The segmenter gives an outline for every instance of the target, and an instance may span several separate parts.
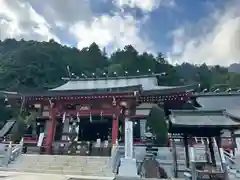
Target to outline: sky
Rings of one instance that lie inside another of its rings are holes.
[[[145,52],[156,54],[162,52],[170,63],[176,63],[189,62],[195,64],[205,63],[209,65],[221,65],[226,66],[233,63],[240,63],[240,0],[0,0],[0,40],[11,38],[30,40],[45,41],[52,39],[64,45],[80,48],[85,47],[95,41],[102,49],[105,48],[110,53],[117,49],[129,44],[133,45],[140,53]]]

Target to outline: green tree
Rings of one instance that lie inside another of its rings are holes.
[[[23,136],[25,132],[27,126],[23,118],[19,116],[20,117],[15,118],[17,119],[13,118],[13,119],[17,121],[16,122],[13,126],[10,132],[11,133],[9,133],[12,138],[12,141],[15,142],[19,142]]]
[[[189,63],[185,63],[175,66],[169,64],[167,60],[161,52],[156,57],[150,53],[144,52],[141,54],[131,45],[126,45],[123,49],[119,49],[111,54],[107,54],[105,49],[101,50],[97,44],[93,42],[89,47],[85,47],[80,50],[76,48],[72,48],[61,45],[52,40],[45,42],[27,41],[23,40],[17,41],[13,39],[7,39],[0,42],[0,89],[16,91],[42,90],[52,88],[60,85],[64,83],[61,79],[63,77],[69,76],[67,69],[69,65],[71,73],[75,73],[78,77],[83,73],[91,77],[93,72],[98,76],[102,76],[102,72],[107,72],[110,74],[116,71],[118,75],[124,75],[124,71],[128,71],[128,75],[144,75],[152,72],[159,73],[165,72],[166,76],[159,78],[159,85],[164,85],[173,86],[182,84],[199,83],[205,88],[210,87],[215,84],[231,84],[231,86],[240,84],[235,80],[237,76],[229,73],[227,69],[219,66],[209,67],[205,64],[199,65],[194,65]]]
[[[3,103],[0,103],[0,113],[1,117],[0,122],[0,127],[2,127],[6,121],[10,119],[12,115],[11,111],[8,107],[7,109]]]
[[[147,119],[147,124],[150,128],[153,134],[155,134],[156,138],[156,142],[158,145],[165,146],[168,144],[168,127],[165,116],[164,110],[160,108],[157,106],[153,106],[151,110]]]
[[[108,74],[109,76],[113,76],[116,71],[117,76],[118,75],[124,75],[124,71],[122,65],[120,64],[111,64],[108,68]]]

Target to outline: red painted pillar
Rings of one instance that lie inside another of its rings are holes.
[[[56,108],[54,103],[51,103],[50,108],[50,124],[48,129],[48,133],[46,139],[47,153],[50,154],[52,153],[52,144],[54,140],[55,135],[56,123]]]
[[[118,121],[118,115],[114,114],[113,116],[112,125],[112,144],[116,144],[116,140],[118,139],[118,123],[119,119]]]

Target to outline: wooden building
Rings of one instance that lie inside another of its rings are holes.
[[[172,135],[173,139],[172,140],[173,154],[175,158],[175,176],[178,177],[178,168],[175,141],[173,140],[177,137],[173,136],[176,134],[182,138],[185,146],[186,166],[187,168],[191,168],[190,172],[191,172],[192,179],[197,179],[203,176],[207,176],[211,179],[215,179],[211,177],[216,177],[220,176],[219,179],[226,179],[227,171],[224,164],[224,157],[222,149],[222,135],[224,130],[234,132],[240,128],[240,121],[235,121],[227,115],[226,111],[222,110],[186,110],[174,111],[174,109],[169,117],[169,131]],[[204,143],[205,149],[204,158],[198,159],[196,155],[189,151],[189,147],[194,147],[195,145],[193,141],[193,137],[199,137],[204,139]],[[217,157],[220,162],[220,166],[218,166],[216,161]],[[190,158],[189,155],[195,156]]]
[[[71,129],[72,123],[76,121],[77,127],[77,141],[95,141],[99,139],[111,146],[113,144],[124,139],[124,123],[126,119],[135,121],[133,129],[135,139],[143,139],[145,126],[144,122],[151,108],[151,105],[156,104],[163,107],[166,113],[169,114],[169,109],[179,109],[191,99],[193,89],[195,85],[170,87],[164,86],[159,86],[159,78],[160,74],[150,74],[152,75],[115,77],[89,78],[74,78],[66,79],[66,83],[56,88],[40,92],[25,92],[11,93],[5,92],[5,95],[8,99],[9,103],[18,103],[29,112],[33,111],[38,112],[37,125],[38,128],[37,133],[45,132],[45,139],[43,143],[49,153],[52,151],[53,143],[57,143],[69,142],[69,136]],[[28,140],[34,140],[31,136]],[[140,119],[142,120],[140,124]]]

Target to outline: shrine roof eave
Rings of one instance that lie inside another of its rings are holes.
[[[0,99],[2,99],[6,98],[6,97],[15,99],[16,98],[20,98],[21,96],[21,94],[17,92],[4,91],[0,91]]]
[[[45,97],[64,96],[83,96],[106,95],[126,95],[130,93],[133,94],[134,92],[138,92],[141,91],[141,86],[132,86],[130,87],[119,88],[103,89],[81,90],[74,90],[56,91],[49,91],[31,92],[20,92],[16,95],[14,96],[29,97]],[[6,94],[7,96],[11,96],[11,94]]]
[[[234,96],[240,96],[240,92],[218,92],[220,93],[214,92],[207,92],[205,93],[201,92],[199,93],[195,93],[194,96],[197,97],[210,97],[208,98],[215,97],[219,97]]]
[[[230,117],[230,118],[240,122],[240,112],[238,108],[234,109],[226,109],[226,115]]]
[[[61,78],[66,81],[72,80],[70,81],[90,81],[94,80],[92,81],[103,80],[109,80],[124,79],[139,79],[144,78],[159,77],[163,76],[164,78],[163,73],[154,73],[152,74],[139,75],[127,76],[118,76],[102,77],[93,77],[83,78],[85,77],[81,78]]]
[[[240,125],[240,122],[232,119],[227,115],[225,110],[172,110],[169,119],[172,128],[199,128],[204,127],[202,128],[222,129],[239,129]]]
[[[143,95],[147,96],[148,95],[163,95],[179,93],[184,92],[193,92],[194,90],[194,89],[198,86],[194,84],[195,85],[191,85],[177,86],[156,86],[155,89],[143,90]]]
[[[168,131],[169,133],[174,134],[179,134],[180,138],[181,136],[184,137],[184,136],[191,137],[213,137],[220,136],[222,134],[222,130],[227,129],[225,128],[207,127],[179,127],[173,126],[173,128],[170,124]],[[236,129],[228,129],[233,131]]]
[[[171,126],[174,130],[174,128],[178,128],[183,130],[185,128],[189,128],[193,129],[200,128],[215,129],[220,129],[222,130],[227,129],[231,130],[229,129],[235,129],[235,130],[239,129],[240,124],[236,125],[213,125],[205,124],[207,125],[202,124],[196,125],[190,124],[188,125],[184,124],[171,124]]]

